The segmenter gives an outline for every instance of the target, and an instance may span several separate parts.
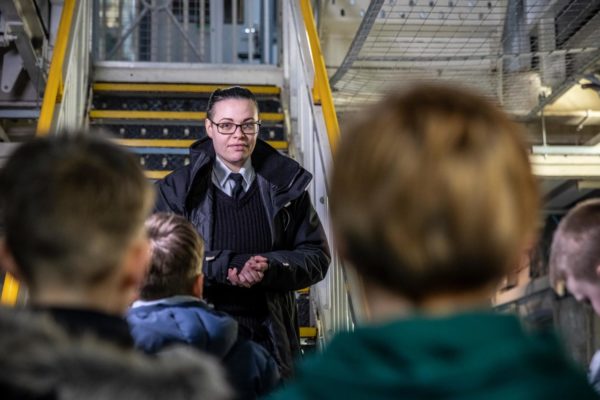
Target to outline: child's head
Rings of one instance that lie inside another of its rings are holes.
[[[554,235],[550,255],[550,278],[553,286],[557,287],[564,284],[578,301],[589,302],[593,307],[596,313],[600,316],[600,199],[592,199],[581,203],[569,211],[567,215],[563,217]]]
[[[159,213],[151,216],[146,223],[146,227],[151,247],[151,263],[145,280],[141,287],[140,298],[144,300],[154,300],[179,295],[191,295],[202,298],[202,263],[204,247],[203,242],[192,224],[182,217],[174,214]]]
[[[43,138],[24,143],[13,153],[0,173],[0,207],[5,235],[0,251],[4,265],[18,275],[28,287],[32,300],[44,302],[56,297],[76,299],[106,285],[125,296],[131,288],[133,292],[143,276],[147,261],[147,242],[143,225],[153,203],[153,191],[134,157],[123,149],[105,140],[80,134],[76,135]]]
[[[467,292],[490,287],[516,264],[523,245],[530,239],[536,224],[538,205],[538,195],[536,181],[532,173],[521,129],[496,107],[484,99],[465,90],[442,86],[419,86],[405,92],[390,94],[377,104],[362,112],[362,116],[345,129],[334,161],[331,200],[333,226],[343,253],[364,279],[417,304],[431,296]]]

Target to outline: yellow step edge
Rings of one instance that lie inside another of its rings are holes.
[[[206,112],[181,112],[159,111],[133,111],[111,110],[92,110],[88,113],[90,118],[117,119],[133,119],[156,120],[158,119],[175,120],[203,121],[206,117]]]
[[[122,146],[133,147],[155,147],[178,148],[187,148],[193,144],[195,140],[162,139],[115,139],[114,141]],[[268,144],[278,150],[287,150],[289,145],[287,141],[267,141]]]
[[[149,179],[153,179],[157,180],[161,179],[165,177],[173,171],[166,171],[150,170],[146,170],[145,172],[144,170],[145,176]]]
[[[203,121],[206,117],[206,112],[194,112],[188,111],[184,112],[178,111],[135,111],[113,110],[91,110],[89,113],[89,117],[93,119],[132,119],[155,120],[161,120],[159,119],[170,120]],[[282,113],[260,113],[259,118],[263,121],[283,121],[284,117]]]
[[[296,291],[297,293],[302,294],[308,294],[310,289],[308,286],[307,288],[301,289]]]
[[[109,92],[166,92],[189,93],[205,93],[210,94],[215,90],[229,87],[234,85],[204,85],[182,84],[154,84],[132,83],[93,83],[93,90],[96,92],[104,91]],[[239,85],[248,89],[257,95],[279,95],[281,91],[280,87],[272,86],[246,85]]]
[[[180,148],[187,148],[193,144],[196,140],[188,140],[166,139],[115,139],[115,142],[123,146],[132,147],[157,147]]]
[[[303,338],[316,338],[317,334],[317,328],[315,327],[300,327],[300,337]]]

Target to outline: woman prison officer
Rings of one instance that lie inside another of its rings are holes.
[[[207,135],[190,146],[191,163],[173,172],[158,183],[157,211],[171,212],[185,216],[196,228],[205,241],[206,248],[204,268],[206,300],[218,310],[227,312],[238,321],[241,335],[262,345],[273,355],[279,366],[282,377],[289,377],[292,373],[292,361],[299,353],[299,331],[294,290],[312,285],[324,278],[330,261],[330,254],[324,231],[306,190],[312,176],[295,161],[283,155],[256,136],[260,127],[258,104],[252,92],[239,86],[214,91],[209,98],[205,126]]]

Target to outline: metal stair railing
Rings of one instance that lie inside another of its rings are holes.
[[[51,65],[37,128],[37,135],[45,135],[60,131],[78,129],[86,125],[86,111],[90,77],[90,46],[92,30],[92,0],[65,0],[53,53]]]
[[[328,192],[328,174],[332,161],[332,156],[339,134],[339,128],[312,12],[310,0],[301,0],[297,2],[283,2],[283,50],[282,65],[284,72],[284,107],[289,120],[290,130],[290,153],[298,159],[302,165],[313,173],[314,178],[309,189],[315,208],[321,219],[331,247],[336,248],[329,219]],[[319,328],[320,344],[325,344],[337,331],[352,330],[356,321],[362,310],[352,294],[358,283],[345,269],[339,256],[333,251],[329,273],[323,281],[314,286],[311,292],[311,301],[317,312]]]
[[[61,131],[69,131],[81,128],[87,124],[85,116],[89,86],[90,52],[89,45],[91,38],[91,11],[92,0],[65,0],[63,6],[61,17],[53,53],[41,110],[36,132],[39,137]],[[0,298],[0,304],[15,305],[21,297],[19,282],[11,274],[6,274],[4,278]]]

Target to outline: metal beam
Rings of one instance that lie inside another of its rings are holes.
[[[200,64],[186,63],[147,63],[104,61],[94,63],[94,81],[101,82],[156,83],[154,82],[197,84],[213,84],[226,85],[230,84],[241,85],[266,85],[283,86],[283,70],[277,66],[269,65]]]
[[[577,54],[593,52],[600,52],[600,48],[595,47],[589,48],[579,48],[544,51],[518,53],[490,54],[489,53],[477,55],[423,56],[415,56],[411,57],[395,55],[377,56],[371,56],[357,57],[354,61],[387,62],[434,62],[438,61],[443,62],[459,61],[500,60],[518,58],[526,58],[546,56],[553,56],[571,54]]]
[[[12,23],[7,25],[7,29],[16,37],[15,44],[19,53],[23,60],[23,66],[27,72],[31,81],[38,92],[42,93],[45,87],[46,81],[42,71],[41,59],[39,59],[29,37],[26,32],[23,23]]]
[[[372,0],[369,5],[368,9],[367,9],[356,34],[346,55],[340,67],[330,79],[330,83],[331,87],[334,87],[336,82],[340,80],[352,66],[356,60],[371,30],[384,3],[384,0]]]
[[[578,155],[534,154],[530,156],[533,172],[537,176],[542,178],[561,179],[577,179],[596,178],[600,177],[600,155]]]
[[[591,58],[576,71],[574,72],[559,85],[557,87],[553,87],[550,95],[540,99],[539,103],[529,112],[525,119],[530,120],[537,118],[537,116],[545,106],[554,102],[581,79],[588,69],[594,66],[600,59],[600,51],[597,51]]]
[[[565,156],[580,155],[591,155],[600,156],[600,146],[589,146],[585,145],[577,146],[557,146],[554,145],[550,146],[532,146],[532,151],[534,155],[561,155]]]
[[[37,6],[33,0],[13,0],[13,3],[21,19],[27,27],[27,32],[31,40],[39,41],[40,45],[44,37],[48,38],[48,33],[40,19],[42,15],[39,15]]]
[[[36,5],[33,0],[12,1],[0,1],[0,11],[5,22],[5,28],[4,35],[7,40],[6,45],[10,42],[14,43],[22,61],[16,62],[13,55],[6,54],[4,58],[4,65],[2,75],[2,91],[10,93],[23,67],[26,70],[33,85],[40,94],[44,90],[45,80],[42,74],[40,57],[38,52],[47,37],[47,33],[38,13]],[[4,69],[11,69],[5,72]]]
[[[4,118],[15,119],[35,119],[39,117],[39,109],[28,109],[0,108],[0,119]]]
[[[23,23],[26,27],[25,29],[30,40],[34,41],[39,45],[41,45],[43,39],[47,36],[47,32],[44,26],[40,20],[41,16],[38,13],[37,7],[34,0],[2,0],[0,3],[0,11],[7,23]]]
[[[3,57],[3,62],[2,66],[0,84],[1,90],[5,93],[11,93],[14,87],[23,68],[23,60],[19,53],[13,49],[11,49],[5,53]]]

